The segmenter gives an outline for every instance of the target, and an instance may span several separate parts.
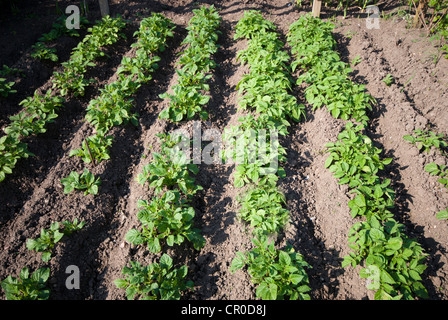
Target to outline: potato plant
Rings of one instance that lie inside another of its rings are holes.
[[[15,90],[11,88],[14,86],[15,82],[11,81],[7,81],[7,79],[5,78],[0,78],[0,96],[5,97],[5,99],[8,95],[18,92]]]
[[[158,263],[153,263],[143,267],[139,262],[135,261],[129,262],[129,266],[125,266],[122,271],[125,279],[117,279],[113,282],[117,287],[125,290],[127,299],[130,300],[138,299],[143,300],[179,300],[182,292],[193,288],[193,282],[185,280],[189,268],[185,265],[178,268],[173,268],[173,260],[169,255],[163,254]]]
[[[149,188],[154,188],[155,194],[159,194],[165,189],[169,190],[178,189],[185,195],[190,197],[194,195],[197,191],[202,190],[201,186],[195,184],[195,179],[189,174],[198,174],[198,168],[196,164],[191,163],[191,159],[187,159],[187,155],[182,149],[181,144],[183,140],[181,136],[172,136],[168,134],[158,134],[161,144],[161,152],[152,152],[153,160],[143,167],[143,172],[137,176],[137,181],[141,184],[149,183]],[[187,141],[187,145],[190,145],[190,141]]]
[[[59,222],[55,222],[51,223],[50,228],[46,229],[42,228],[41,232],[39,237],[35,239],[28,239],[26,245],[28,250],[33,250],[37,252],[42,252],[41,258],[43,262],[48,262],[51,258],[53,250],[55,246],[64,236],[70,236],[74,232],[78,231],[84,227],[85,223],[84,221],[80,222],[76,219],[72,222],[68,221],[62,221],[63,228]]]
[[[77,29],[68,29],[66,26],[66,16],[61,16],[54,22],[51,29],[48,33],[44,33],[32,47],[31,57],[42,60],[49,60],[55,62],[59,60],[56,49],[48,47],[48,43],[50,43],[65,35],[66,36],[75,37],[79,37],[80,35]],[[80,26],[83,27],[89,23],[89,22],[83,15],[80,19]]]
[[[448,146],[448,141],[444,134],[438,133],[430,130],[426,130],[416,129],[413,135],[407,135],[403,136],[403,139],[414,145],[418,148],[420,152],[425,152],[429,153],[432,147],[436,148],[443,154],[445,153]]]
[[[160,240],[164,240],[169,247],[175,244],[180,245],[186,240],[190,241],[193,245],[195,249],[199,250],[205,245],[205,240],[202,236],[199,229],[193,228],[193,221],[195,214],[194,208],[187,205],[187,201],[182,199],[178,190],[168,190],[160,198],[156,196],[150,203],[145,200],[140,200],[137,205],[143,209],[138,212],[137,216],[142,225],[141,231],[132,228],[126,235],[126,241],[135,245],[146,244],[150,252],[159,253],[162,249]]]
[[[378,173],[393,160],[391,158],[381,159],[382,150],[374,146],[372,140],[363,132],[369,120],[368,112],[377,101],[367,93],[364,86],[353,83],[350,79],[351,70],[348,64],[341,61],[339,55],[335,50],[336,42],[332,36],[333,24],[314,17],[309,14],[301,17],[290,26],[287,38],[296,60],[292,63],[293,70],[299,68],[303,70],[297,81],[297,85],[306,84],[305,97],[314,109],[325,105],[333,117],[349,120],[345,128],[338,136],[338,142],[326,144],[328,155],[324,166],[333,173],[339,184],[346,184],[354,195],[348,204],[353,217],[363,217],[366,221],[355,223],[349,234],[349,247],[355,251],[344,258],[343,267],[363,265],[359,276],[367,279],[367,288],[375,291],[375,299],[413,299],[417,297],[427,297],[427,292],[422,284],[420,275],[425,269],[425,254],[418,242],[407,237],[402,226],[393,219],[393,213],[395,197],[389,181],[380,179]],[[362,123],[357,125],[352,122]]]
[[[25,267],[20,272],[19,277],[17,278],[10,275],[1,282],[1,286],[4,291],[7,300],[49,300],[50,292],[46,284],[50,275],[50,269],[45,267],[37,269],[31,274],[29,268]]]
[[[61,181],[64,187],[64,193],[68,194],[75,190],[85,190],[84,193],[85,195],[90,194],[95,195],[99,192],[99,187],[101,184],[101,177],[96,178],[86,167],[81,175],[75,171],[71,172],[68,177],[62,178]]]
[[[291,245],[287,245],[284,251],[276,249],[273,242],[268,242],[267,238],[262,238],[254,238],[253,241],[255,248],[248,252],[237,252],[235,257],[232,261],[230,270],[233,272],[246,266],[253,283],[257,284],[256,297],[265,300],[310,300],[310,296],[306,293],[312,289],[308,286],[309,280],[305,269],[310,267],[299,253],[295,252]]]

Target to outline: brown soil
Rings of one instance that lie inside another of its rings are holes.
[[[153,255],[143,248],[130,246],[124,239],[129,229],[137,227],[137,199],[151,199],[152,192],[134,180],[151,157],[150,147],[158,148],[157,133],[176,129],[181,126],[191,130],[192,122],[174,125],[158,119],[158,115],[166,106],[159,94],[166,92],[177,80],[175,69],[186,27],[194,8],[213,1],[132,1],[110,0],[111,12],[120,14],[131,22],[126,31],[127,38],[107,49],[111,58],[102,61],[89,72],[97,81],[82,98],[69,97],[57,120],[46,133],[27,140],[30,149],[36,156],[19,162],[14,173],[0,184],[0,279],[17,274],[25,265],[34,270],[47,264],[51,269],[51,299],[106,300],[125,299],[124,291],[116,288],[113,281],[121,276],[121,269],[132,259],[145,264],[156,261],[161,255]],[[372,120],[367,132],[386,155],[395,159],[382,174],[391,179],[398,196],[396,218],[407,226],[407,232],[421,243],[429,255],[424,281],[432,300],[448,299],[447,272],[448,222],[435,219],[435,214],[448,206],[448,192],[442,189],[436,178],[428,175],[422,168],[431,161],[447,164],[447,160],[437,153],[420,153],[401,138],[413,130],[432,125],[435,131],[448,134],[446,106],[448,79],[448,60],[443,58],[435,66],[431,59],[433,44],[418,31],[405,29],[405,21],[381,19],[381,30],[366,29],[364,20],[354,15],[345,19],[336,15],[334,36],[338,41],[338,50],[345,61],[349,62],[359,55],[362,61],[353,68],[353,80],[364,84],[378,102],[370,116]],[[324,144],[335,140],[346,121],[334,119],[324,108],[313,111],[308,105],[307,120],[291,127],[287,138],[282,141],[288,152],[288,159],[284,166],[288,176],[279,183],[286,195],[291,217],[288,227],[278,240],[279,248],[290,242],[312,267],[309,271],[312,300],[351,300],[372,299],[373,295],[359,277],[357,268],[341,268],[342,257],[348,253],[347,232],[354,222],[346,205],[350,197],[345,186],[340,186],[325,167]],[[174,39],[170,40],[153,80],[141,87],[135,97],[135,111],[140,114],[138,127],[126,126],[113,129],[114,142],[111,151],[111,159],[89,169],[103,181],[99,193],[96,197],[75,193],[65,196],[60,180],[74,170],[81,172],[84,166],[82,161],[68,156],[93,130],[84,120],[85,107],[104,85],[115,80],[115,73],[123,55],[132,55],[132,35],[142,17],[153,11],[163,13],[177,25]],[[244,251],[252,247],[247,229],[237,218],[238,205],[235,199],[240,191],[233,187],[233,165],[201,165],[196,182],[204,188],[195,198],[196,222],[206,240],[205,247],[198,252],[188,245],[166,249],[178,265],[187,263],[195,289],[182,298],[196,300],[255,299],[255,289],[245,271],[230,273],[229,268],[236,251]],[[211,82],[211,100],[207,107],[211,119],[202,123],[202,130],[213,128],[220,131],[236,122],[240,115],[236,85],[248,69],[236,60],[236,53],[247,46],[245,42],[233,40],[235,26],[246,9],[259,9],[276,24],[283,40],[290,24],[306,11],[299,11],[287,0],[267,1],[215,1],[223,20],[219,42],[221,47],[214,58],[218,64]],[[7,32],[0,33],[1,43],[12,43],[0,50],[0,59],[11,67],[28,65],[26,83],[20,86],[18,96],[0,100],[0,126],[5,127],[9,116],[21,109],[16,103],[36,90],[50,87],[51,72],[60,65],[45,67],[29,57],[30,47],[43,32],[48,32],[55,14],[48,14],[44,24],[36,23],[31,36],[18,22],[25,13],[43,14],[49,9],[28,3],[21,12],[1,24],[1,28],[17,28],[15,38]],[[53,257],[48,264],[42,262],[39,255],[26,249],[26,239],[35,237],[53,221],[73,220],[75,218],[86,221],[84,229],[57,244]],[[69,291],[65,286],[68,265],[78,265],[81,275],[81,289]],[[89,1],[91,19],[100,17],[96,1]],[[77,40],[62,40],[66,49],[65,60]],[[389,73],[396,82],[388,87],[382,80]],[[295,93],[301,103],[305,103],[301,90],[296,88]],[[324,13],[323,18],[332,17],[332,12]]]

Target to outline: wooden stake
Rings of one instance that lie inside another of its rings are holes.
[[[313,2],[312,13],[314,17],[318,17],[320,16],[321,8],[322,1],[320,0],[314,0]]]
[[[100,11],[102,16],[103,17],[110,14],[108,0],[99,0]]]

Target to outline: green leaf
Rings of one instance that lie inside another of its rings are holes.
[[[373,241],[376,241],[384,239],[384,234],[380,229],[372,228],[369,233],[369,234]]]
[[[442,211],[441,211],[436,214],[436,218],[439,219],[448,219],[448,210],[444,210]]]
[[[409,274],[412,279],[417,281],[422,280],[419,274],[419,273],[414,270],[409,270]]]
[[[428,299],[429,297],[428,293],[426,289],[423,285],[422,283],[417,281],[412,284],[412,288],[414,292],[415,292],[417,296],[424,299]]]
[[[132,229],[128,231],[125,237],[125,239],[126,241],[135,245],[142,244],[143,242],[143,240],[139,231],[135,229]]]
[[[21,271],[19,275],[20,279],[24,280],[29,278],[29,269],[26,267],[24,267]]]
[[[42,254],[41,258],[43,262],[48,262],[51,258],[51,252],[49,251],[44,251]]]
[[[280,251],[279,256],[279,261],[282,266],[287,266],[291,264],[291,258],[288,253],[284,252],[285,251]]]
[[[401,238],[397,237],[398,238],[393,238],[389,239],[386,245],[386,247],[395,251],[399,250],[402,247],[403,241]]]
[[[128,285],[128,281],[127,281],[123,279],[116,279],[115,278],[114,283],[117,288],[121,288],[123,289],[127,287]]]
[[[160,264],[165,268],[170,269],[173,265],[173,261],[171,257],[168,254],[164,253],[160,259]]]
[[[48,268],[40,268],[33,273],[31,278],[35,281],[42,283],[46,282],[49,278],[50,274],[50,269]]]
[[[382,281],[389,284],[395,284],[395,281],[389,273],[384,270],[381,270],[381,277],[380,275],[381,281]]]
[[[150,239],[147,243],[149,251],[153,253],[159,253],[161,250],[161,246],[158,238],[156,237],[157,238]]]
[[[269,283],[263,282],[257,287],[256,292],[256,297],[260,297],[264,300],[276,300],[277,296],[277,292],[278,286],[274,283]]]
[[[167,238],[166,240],[167,244],[167,245],[172,246],[174,245],[174,239],[175,241],[174,235],[170,234]]]
[[[439,171],[439,167],[438,166],[436,163],[430,163],[424,167],[424,170],[429,173],[432,174],[434,174],[434,172],[438,172]]]
[[[243,252],[238,252],[237,251],[236,256],[232,261],[230,269],[230,270],[233,274],[236,270],[241,269],[246,265],[246,258]]]

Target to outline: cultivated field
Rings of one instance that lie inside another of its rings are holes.
[[[122,269],[134,260],[144,266],[162,261],[168,265],[168,253],[178,277],[171,290],[151,290],[154,296],[195,300],[274,298],[324,300],[386,299],[391,297],[442,300],[448,299],[448,220],[441,217],[448,206],[448,183],[440,181],[448,161],[445,144],[420,149],[403,136],[416,135],[415,130],[432,131],[448,142],[448,59],[433,60],[438,51],[421,30],[406,28],[406,21],[398,15],[380,19],[380,29],[366,28],[366,14],[354,7],[347,16],[325,7],[320,19],[311,19],[309,5],[298,8],[289,0],[265,1],[110,0],[111,21],[102,20],[95,1],[89,1],[89,29],[99,25],[96,38],[83,26],[76,37],[67,33],[47,43],[56,50],[58,61],[33,58],[33,47],[42,35],[49,32],[58,15],[52,1],[42,6],[27,0],[13,12],[7,4],[0,18],[0,63],[22,71],[5,76],[17,92],[0,97],[0,179],[0,280],[18,276],[22,267],[50,269],[46,286],[50,299],[105,300],[127,299]],[[257,136],[272,129],[278,134],[277,154],[271,151],[262,162],[236,164],[228,153],[225,162],[214,148],[214,162],[193,157],[244,133],[247,128]],[[193,163],[174,166],[170,160],[172,139],[158,136],[180,130],[202,140],[191,144]],[[60,181],[75,172],[81,175],[86,168],[99,182],[69,188]],[[56,221],[61,225],[53,237],[54,248],[39,250],[39,244],[29,244]],[[66,283],[68,266],[79,267],[79,289],[68,289]],[[62,222],[84,221],[84,226],[70,234]],[[269,174],[261,168],[278,159],[279,169]],[[397,6],[390,0],[379,8],[388,14]],[[428,172],[433,162],[440,166],[440,177]],[[350,129],[349,123],[364,124],[360,131]],[[73,3],[59,0],[60,10]],[[3,289],[0,298],[7,299]]]

